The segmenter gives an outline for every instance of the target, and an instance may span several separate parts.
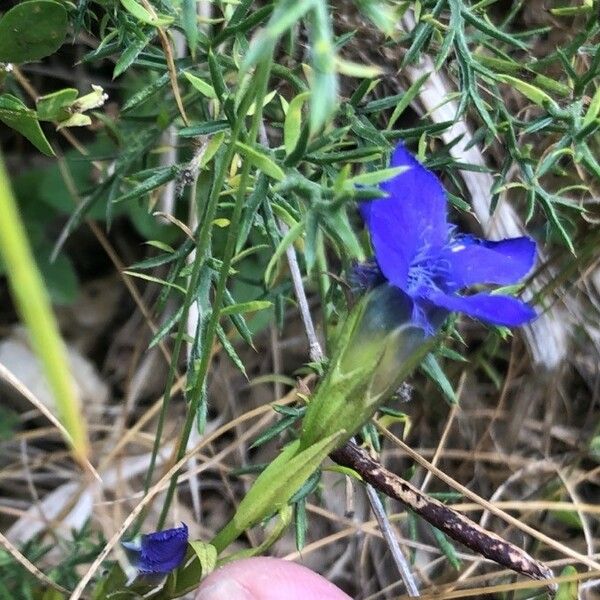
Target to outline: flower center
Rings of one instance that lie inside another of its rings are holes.
[[[411,295],[420,295],[427,290],[436,289],[445,289],[444,282],[448,272],[447,261],[441,258],[440,248],[424,247],[418,253],[411,262],[408,273],[408,293]]]

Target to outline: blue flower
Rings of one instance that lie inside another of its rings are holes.
[[[183,522],[181,527],[174,528],[142,535],[140,542],[123,542],[123,546],[129,551],[133,564],[140,574],[163,575],[168,573],[180,566],[185,557],[188,540],[188,528]]]
[[[518,298],[481,292],[462,296],[461,291],[479,284],[509,285],[518,282],[531,270],[535,259],[535,242],[526,236],[493,242],[457,233],[447,219],[447,204],[445,192],[438,178],[418,162],[415,157],[400,144],[393,153],[391,167],[403,166],[407,169],[379,186],[389,196],[361,204],[360,210],[370,232],[378,268],[388,282],[408,295],[413,301],[413,321],[431,334],[450,311],[458,311],[492,324],[517,327],[535,318],[536,314],[532,308]]]

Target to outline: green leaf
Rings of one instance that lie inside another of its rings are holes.
[[[161,186],[177,176],[179,169],[177,165],[155,169],[151,175],[129,192],[113,200],[114,203],[116,203],[139,198],[145,195],[149,192]]]
[[[166,72],[150,84],[142,89],[127,100],[120,111],[125,112],[143,103],[155,93],[169,84],[170,78],[170,74]]]
[[[336,445],[344,432],[339,431],[301,450],[299,440],[292,442],[281,452],[259,476],[239,505],[235,515],[231,521],[220,531],[212,542],[220,552],[225,548],[245,530],[271,514],[282,509],[293,495],[313,473]]]
[[[559,109],[559,107],[552,97],[542,90],[535,86],[510,75],[502,74],[497,74],[496,79],[502,82],[510,85],[521,93],[530,100],[539,106],[548,109],[548,108]]]
[[[241,314],[250,312],[254,312],[266,309],[272,307],[272,302],[268,301],[255,300],[255,301],[244,302],[235,304],[222,308],[220,312],[221,316],[226,316],[234,314]]]
[[[365,173],[352,177],[346,181],[346,185],[375,185],[393,178],[409,169],[411,167],[402,166],[398,167],[393,167]]]
[[[193,87],[199,92],[206,97],[216,99],[217,97],[215,90],[212,86],[200,78],[188,72],[185,72],[184,75]]]
[[[174,20],[174,18],[166,15],[153,14],[135,0],[121,0],[121,3],[126,10],[139,21],[156,27],[171,24]]]
[[[143,35],[127,46],[117,61],[113,70],[113,79],[117,78],[129,68],[148,44],[150,40],[149,36]]]
[[[179,130],[178,135],[185,138],[192,137],[196,137],[202,135],[209,135],[230,129],[230,123],[226,120],[215,120],[213,121],[208,121],[189,126],[190,127],[184,127]]]
[[[384,2],[377,0],[356,0],[356,3],[363,14],[371,20],[375,26],[388,36],[393,36],[396,29],[398,18],[393,8]]]
[[[46,138],[40,126],[35,112],[27,107],[17,98],[9,94],[4,94],[0,96],[0,121],[17,131],[29,140],[39,151],[48,156],[54,156],[54,152]]]
[[[284,144],[287,155],[290,155],[295,148],[300,137],[302,122],[302,107],[304,103],[310,96],[310,92],[303,92],[293,98],[288,107],[284,123]]]
[[[122,273],[129,276],[134,277],[155,283],[161,286],[165,286],[170,288],[175,289],[185,295],[187,290],[183,287],[174,283],[143,273],[139,273],[134,271],[127,270],[123,270]]]
[[[433,354],[428,354],[422,362],[421,367],[426,374],[436,383],[444,395],[448,400],[453,405],[458,403],[458,398],[451,384],[436,358]]]
[[[183,0],[182,9],[182,22],[189,50],[193,60],[195,60],[196,54],[196,48],[199,36],[197,6],[197,0]]]
[[[336,70],[336,56],[330,16],[325,2],[317,2],[311,13],[311,41],[313,53],[312,62],[311,100],[310,123],[311,132],[315,133],[325,125],[337,107],[338,93],[338,82]]]
[[[78,96],[78,90],[73,88],[67,88],[41,97],[36,100],[37,116],[39,120],[48,121],[61,121],[69,118],[69,113],[65,108],[75,101]]]
[[[221,102],[225,102],[229,95],[229,91],[226,84],[221,66],[217,57],[211,48],[208,53],[208,63],[213,89],[215,90],[217,97]]]
[[[165,252],[170,254],[175,252],[175,249],[171,246],[170,245],[158,240],[149,240],[143,243],[145,243],[145,244],[159,249]]]
[[[260,152],[255,148],[240,142],[236,142],[236,147],[245,158],[246,158],[260,170],[270,177],[279,181],[283,180],[285,177],[285,172],[268,156]]]
[[[260,173],[255,182],[254,189],[244,206],[241,219],[236,246],[236,256],[232,262],[240,261],[242,249],[245,245],[249,235],[253,228],[255,217],[260,206],[267,196],[268,188],[268,180],[267,176]]]
[[[13,194],[8,175],[0,158],[0,254],[7,269],[8,280],[15,305],[28,329],[34,348],[42,364],[58,410],[59,417],[65,428],[68,438],[66,442],[72,447],[75,457],[81,462],[87,461],[89,446],[85,420],[82,415],[80,401],[73,379],[69,365],[66,349],[60,334],[43,281],[33,258],[26,232]]]
[[[340,242],[342,247],[344,248],[345,258],[355,259],[360,262],[365,261],[365,256],[364,251],[350,222],[346,211],[342,209],[339,210],[326,212],[324,216],[327,233]]]
[[[243,73],[255,65],[266,55],[271,51],[277,39],[307,13],[310,8],[315,4],[316,0],[280,0],[272,14],[268,24],[252,41],[243,63],[241,71]]]
[[[559,584],[559,587],[554,600],[577,600],[579,597],[578,590],[579,586],[578,581],[567,581]],[[560,572],[560,577],[569,577],[576,576],[578,572],[575,567],[568,565]]]
[[[318,486],[321,479],[321,470],[320,468],[315,471],[293,495],[289,501],[292,504],[304,500],[317,489]]]
[[[244,376],[247,377],[245,367],[243,362],[237,353],[234,347],[228,338],[226,333],[219,324],[216,329],[217,336],[223,347],[226,353],[231,360]]]
[[[300,419],[302,415],[289,415],[280,420],[266,430],[251,444],[250,449],[256,448],[266,443],[280,434],[290,427]]]
[[[431,74],[429,73],[424,73],[410,86],[396,106],[389,120],[387,127],[388,130],[393,128],[394,124],[404,111],[418,94],[422,86]]]
[[[248,327],[243,317],[239,313],[234,313],[229,316],[231,320],[242,339],[250,346],[254,348],[252,340],[252,333]],[[227,288],[224,293],[224,303],[228,306],[235,304],[234,300]]]
[[[300,221],[290,228],[278,245],[265,270],[264,280],[269,288],[272,284],[272,273],[279,260],[283,254],[292,243],[302,235],[304,228],[304,221]]]
[[[152,348],[157,345],[180,320],[183,312],[183,306],[182,306],[169,318],[168,318],[158,331],[155,332],[149,343],[148,348]]]
[[[372,79],[381,76],[383,72],[382,68],[376,65],[371,65],[353,62],[342,58],[336,55],[335,62],[337,72],[350,77]]]
[[[262,105],[263,107],[269,104],[278,91],[274,90],[265,95],[263,99]],[[255,114],[256,108],[256,102],[253,102],[250,106],[245,116],[251,116]]]
[[[264,555],[271,546],[278,541],[285,532],[289,525],[292,519],[293,510],[291,506],[284,506],[278,513],[277,519],[274,527],[268,534],[262,543],[257,546],[242,550],[227,556],[224,560],[227,562],[240,560],[257,556]]]
[[[471,11],[465,8],[461,9],[461,15],[467,22],[475,27],[480,31],[488,35],[493,39],[499,40],[524,50],[528,50],[528,46],[518,38],[510,35],[499,29],[488,21],[480,18]]]
[[[211,573],[215,569],[217,562],[217,551],[215,547],[209,543],[198,540],[190,541],[189,543],[198,558],[201,567],[202,577],[204,577]]]
[[[8,62],[21,63],[38,60],[50,55],[57,51],[63,43],[67,32],[67,13],[63,5],[52,0],[31,0],[20,3],[4,14],[0,21],[0,62]]]
[[[582,122],[582,128],[583,128],[591,124],[598,116],[600,112],[600,86],[599,86],[593,96]]]
[[[225,132],[219,132],[212,136],[208,143],[200,161],[200,168],[205,167],[212,159],[214,157],[221,146],[225,138]]]
[[[550,8],[550,12],[554,15],[559,16],[573,16],[586,14],[594,11],[594,7],[593,2],[589,1],[577,6],[567,7]]]
[[[434,536],[437,545],[444,554],[453,568],[457,571],[461,568],[462,564],[455,547],[444,533],[435,527],[431,526],[431,530]]]

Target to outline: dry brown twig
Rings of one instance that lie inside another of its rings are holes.
[[[351,442],[330,455],[333,460],[339,464],[354,469],[365,481],[384,494],[401,502],[432,525],[472,550],[501,565],[534,579],[543,580],[551,580],[555,576],[547,566],[533,558],[524,551],[497,535],[484,529],[462,514],[421,492],[414,486],[385,468],[362,448]],[[556,588],[555,584],[548,583],[549,590],[553,593]]]

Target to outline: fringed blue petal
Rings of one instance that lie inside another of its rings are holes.
[[[527,275],[532,268],[535,260],[536,246],[534,241],[527,237],[507,239],[495,242],[479,239],[472,236],[461,236],[448,245],[439,256],[446,276],[449,289],[459,289],[477,284],[488,284],[509,285],[517,282]]]
[[[399,144],[394,151],[390,163],[390,167],[408,167],[405,171],[393,178],[381,184],[381,189],[390,195],[379,202],[387,203],[392,212],[402,214],[402,220],[413,227],[418,234],[421,246],[443,246],[447,240],[448,233],[446,193],[438,177],[419,162],[403,145]]]
[[[500,325],[510,327],[519,326],[527,323],[537,316],[535,311],[527,304],[519,299],[507,296],[481,293],[470,296],[462,296],[446,294],[436,290],[430,290],[426,298],[436,306],[445,308],[450,311],[460,312],[494,325]]]
[[[383,273],[390,282],[406,291],[409,271],[412,262],[423,247],[441,247],[446,244],[448,235],[448,226],[446,218],[446,197],[443,187],[436,176],[420,164],[404,146],[399,144],[393,154],[390,167],[408,167],[405,171],[380,185],[381,189],[388,193],[388,197],[363,204],[361,208],[362,215],[370,231],[377,261]]]
[[[448,311],[458,311],[493,324],[509,326],[521,325],[535,318],[536,314],[527,304],[515,298],[484,293],[461,297],[455,293],[474,284],[494,284],[505,285],[519,282],[531,269],[535,259],[535,243],[526,236],[494,242],[479,239],[469,235],[455,236],[447,221],[445,193],[438,178],[423,166],[400,143],[392,154],[391,167],[408,167],[405,171],[380,186],[389,197],[362,204],[360,210],[371,235],[376,260],[383,277],[413,299],[412,321],[432,335],[441,325]],[[367,270],[357,272],[369,284],[372,272]]]

